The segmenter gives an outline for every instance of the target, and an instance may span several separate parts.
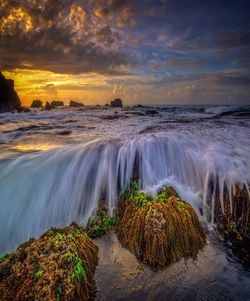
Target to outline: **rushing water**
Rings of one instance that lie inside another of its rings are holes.
[[[170,107],[109,109],[101,107],[95,107],[81,110],[62,109],[49,112],[44,111],[21,114],[6,114],[0,116],[0,197],[0,253],[13,250],[22,242],[33,236],[38,236],[52,226],[63,227],[74,221],[85,225],[97,207],[99,202],[105,200],[111,212],[116,206],[118,192],[124,189],[130,181],[135,165],[137,166],[140,184],[143,189],[154,194],[158,187],[167,184],[173,185],[182,197],[192,204],[200,216],[205,218],[208,205],[213,208],[213,192],[211,183],[218,183],[221,192],[226,188],[232,195],[236,183],[248,186],[250,182],[250,117],[219,116],[218,112],[235,109],[231,107]],[[220,202],[224,204],[222,192]],[[250,109],[245,107],[245,111]]]

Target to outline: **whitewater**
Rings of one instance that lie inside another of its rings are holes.
[[[140,188],[153,195],[161,185],[173,185],[178,193],[194,207],[200,218],[206,221],[210,209],[212,213],[212,224],[215,189],[219,189],[220,201],[223,209],[223,193],[226,189],[233,197],[236,185],[250,187],[250,106],[203,106],[168,106],[111,108],[94,106],[78,109],[62,108],[50,111],[32,111],[28,113],[0,115],[0,254],[15,250],[18,245],[32,237],[37,237],[52,226],[63,227],[74,221],[85,226],[101,202],[106,202],[111,213],[116,207],[118,196],[129,184],[135,173],[138,177]]]

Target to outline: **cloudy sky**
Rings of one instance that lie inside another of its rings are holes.
[[[0,5],[0,69],[6,77],[15,79],[15,85],[24,105],[29,105],[34,98],[45,100],[61,99],[66,103],[71,99],[81,101],[86,104],[103,104],[119,96],[128,104],[137,103],[160,104],[219,104],[250,103],[250,0],[244,0],[84,0],[1,0]]]

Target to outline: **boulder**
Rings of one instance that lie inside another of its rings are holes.
[[[82,107],[85,105],[83,104],[82,103],[71,100],[69,104],[70,107]]]
[[[33,99],[31,106],[31,108],[42,108],[42,101],[38,99],[34,100]]]
[[[20,109],[21,105],[21,102],[16,91],[14,89],[14,80],[8,79],[7,80],[1,72],[0,73],[0,113],[9,112],[13,112],[16,110],[22,110]]]
[[[196,257],[200,249],[203,248],[206,242],[205,234],[194,209],[186,202],[180,198],[173,188],[169,187],[163,189],[153,198],[141,191],[137,190],[124,194],[127,195],[126,200],[120,203],[120,207],[118,212],[117,229],[118,238],[122,245],[127,248],[139,259],[155,268],[163,267],[178,261],[182,258]]]
[[[123,104],[121,99],[117,98],[115,100],[111,101],[111,106],[114,107],[123,107]]]
[[[77,300],[93,300],[96,292],[96,287],[94,279],[94,272],[98,262],[98,249],[86,233],[83,228],[73,224],[65,228],[61,229],[52,228],[49,230],[38,239],[32,238],[27,242],[19,246],[15,253],[0,258],[0,300],[10,301],[15,300],[50,300],[55,301],[60,300],[64,301]]]

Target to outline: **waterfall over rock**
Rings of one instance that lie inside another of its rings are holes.
[[[213,209],[213,191],[219,178],[219,190],[223,192],[226,188],[232,194],[237,182],[247,186],[250,181],[249,172],[249,160],[244,160],[250,153],[241,153],[244,149],[238,152],[231,151],[222,144],[207,145],[205,140],[200,137],[193,139],[191,135],[165,133],[163,134],[151,134],[138,136],[123,141],[119,139],[105,140],[97,140],[92,142],[48,151],[39,153],[27,154],[16,159],[8,159],[0,161],[0,189],[1,193],[0,204],[0,235],[1,241],[0,254],[12,250],[22,242],[33,236],[38,236],[52,226],[63,227],[74,221],[85,226],[99,203],[105,201],[111,212],[116,206],[118,193],[127,187],[136,168],[141,188],[150,193],[154,194],[159,187],[165,185],[173,185],[182,198],[186,200],[196,209],[197,213],[204,216],[209,204]],[[223,204],[223,193],[221,195],[221,204]]]

